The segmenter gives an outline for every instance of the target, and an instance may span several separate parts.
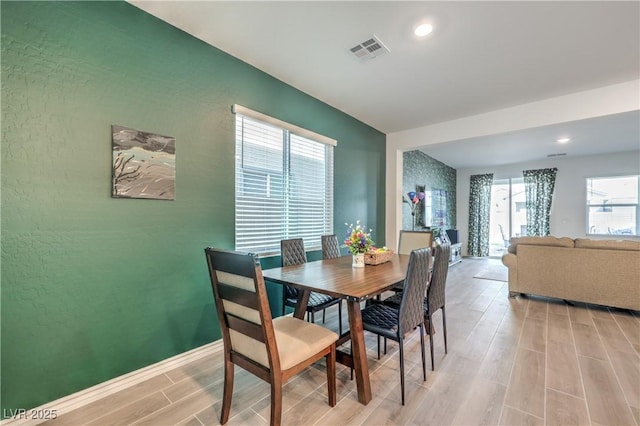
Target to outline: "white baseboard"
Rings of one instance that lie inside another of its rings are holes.
[[[0,421],[0,426],[19,426],[36,425],[44,422],[48,419],[33,419],[28,417],[42,417],[41,414],[54,413],[59,416],[75,410],[95,401],[161,374],[196,360],[216,353],[223,350],[223,341],[221,339],[159,362],[101,383],[59,399],[17,414],[16,418],[10,418]]]

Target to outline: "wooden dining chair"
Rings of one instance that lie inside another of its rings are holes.
[[[424,322],[430,341],[430,351],[432,372],[434,369],[434,347],[433,340],[435,332],[433,326],[432,317],[435,312],[440,309],[442,310],[443,329],[443,334],[445,353],[447,353],[447,336],[445,306],[445,296],[446,282],[448,274],[451,245],[448,243],[436,245],[430,280],[423,303],[424,313]],[[402,299],[402,293],[398,293],[382,301],[385,304],[394,307],[398,307]]]
[[[339,334],[342,335],[342,299],[329,296],[321,293],[311,292],[309,298],[306,311],[308,320],[315,323],[315,312],[323,311],[323,324],[325,321],[325,309],[334,305],[338,305],[339,327]],[[307,262],[306,253],[304,247],[304,243],[302,238],[289,239],[281,240],[281,259],[282,267],[301,264]],[[284,286],[283,291],[283,300],[282,313],[284,316],[286,307],[287,306],[295,308],[298,297],[298,289],[291,286]]]
[[[404,357],[404,339],[407,334],[419,328],[421,347],[423,378],[426,382],[426,370],[424,336],[424,317],[423,302],[429,278],[429,266],[431,254],[431,248],[424,248],[411,251],[404,286],[404,290],[401,294],[400,306],[396,307],[381,303],[373,303],[362,310],[363,329],[378,335],[378,359],[380,355],[380,337],[398,342],[399,349],[401,390],[402,406],[405,402]]]
[[[433,241],[433,231],[415,231],[401,230],[399,234],[398,253],[407,255],[411,253],[412,250],[420,248],[432,247]]]
[[[234,380],[234,364],[244,369],[271,384],[271,404],[270,425],[280,425],[282,412],[282,388],[288,379],[320,359],[325,357],[329,405],[333,407],[336,403],[336,371],[335,367],[337,334],[323,327],[288,316],[272,319],[261,267],[256,255],[210,248],[205,251],[217,313],[223,339],[225,360],[223,396],[220,423],[225,424],[229,420]]]

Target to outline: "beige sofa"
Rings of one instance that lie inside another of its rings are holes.
[[[550,237],[524,237],[511,239],[507,254],[503,254],[502,261],[508,268],[508,280],[510,295],[524,293],[640,311],[640,241],[630,240],[601,240],[560,238]]]

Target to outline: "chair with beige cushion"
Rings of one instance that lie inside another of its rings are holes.
[[[399,234],[398,253],[401,254],[409,255],[412,250],[426,247],[431,248],[433,243],[433,235],[432,231],[415,231],[401,230]]]
[[[322,358],[326,358],[326,368],[329,405],[333,407],[336,403],[335,347],[339,335],[323,327],[287,316],[272,319],[261,268],[256,255],[210,248],[205,249],[214,298],[224,345],[225,360],[223,397],[220,423],[224,424],[229,420],[234,380],[234,364],[239,366],[271,384],[271,406],[270,425],[281,424],[282,406],[282,388],[288,379]]]

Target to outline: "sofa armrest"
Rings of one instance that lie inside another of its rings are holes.
[[[516,268],[517,266],[517,255],[510,253],[505,253],[502,257],[502,263],[509,268]]]
[[[517,292],[517,255],[512,253],[505,253],[502,257],[502,263],[508,267],[508,284],[509,288],[510,296],[514,295],[511,293]]]

